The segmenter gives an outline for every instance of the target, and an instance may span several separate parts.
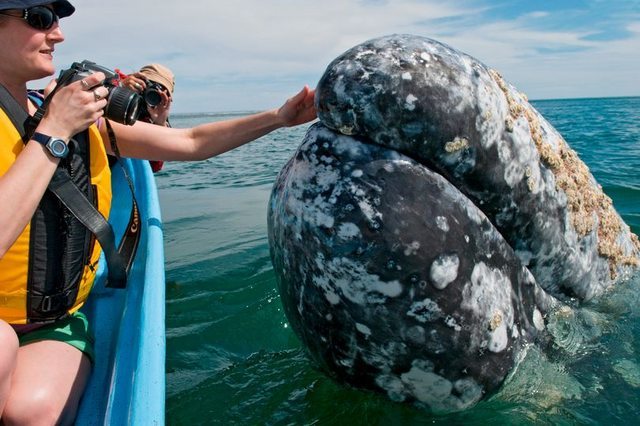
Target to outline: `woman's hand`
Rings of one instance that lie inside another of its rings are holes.
[[[53,91],[57,85],[57,79],[54,79],[50,81],[44,89],[43,91],[43,95],[46,97],[50,95],[49,94],[53,92]]]
[[[305,123],[315,119],[317,115],[314,103],[315,90],[311,90],[306,84],[303,89],[298,94],[287,100],[283,106],[277,110],[277,114],[282,123],[283,126],[290,127]]]
[[[143,75],[137,72],[130,74],[121,81],[121,86],[126,87],[134,91],[139,94],[143,92],[146,87],[146,83],[145,79]]]
[[[145,103],[148,112],[153,124],[165,126],[169,118],[172,99],[163,89],[157,92],[161,98],[160,102],[155,106],[151,106]]]
[[[61,88],[56,92],[51,100],[43,118],[38,126],[38,131],[49,135],[67,139],[89,127],[103,115],[103,110],[107,103],[106,98],[109,93],[107,88],[99,84],[105,77],[103,73],[98,72]]]

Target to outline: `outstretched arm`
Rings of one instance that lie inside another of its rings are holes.
[[[315,91],[306,86],[300,92],[286,101],[280,108],[230,120],[208,123],[188,129],[170,129],[138,122],[131,127],[113,123],[120,153],[125,157],[142,158],[154,160],[202,160],[226,152],[258,138],[278,128],[294,126],[308,122],[316,118],[316,112],[313,100]],[[110,150],[106,130],[102,129],[108,151]]]

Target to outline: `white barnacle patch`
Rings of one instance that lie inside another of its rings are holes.
[[[532,171],[530,166],[526,166],[525,169],[525,175],[528,179],[529,178],[532,176]]]
[[[317,270],[322,272],[318,275],[314,275],[313,282],[320,286],[325,292],[329,301],[333,301],[333,294],[340,294],[351,302],[359,304],[383,304],[387,298],[398,297],[403,291],[402,285],[396,280],[387,282],[381,280],[379,276],[368,272],[363,264],[344,257],[334,258],[329,261],[325,261],[320,253],[316,259]]]
[[[307,216],[307,218],[311,219],[310,221],[319,227],[323,227],[329,229],[333,228],[335,219],[331,213],[327,213],[331,211],[323,206],[328,203],[320,195],[315,199],[313,204],[317,207],[311,215]]]
[[[414,318],[421,323],[425,323],[434,321],[442,317],[443,313],[436,302],[428,298],[427,298],[422,301],[420,301],[413,303],[410,309],[407,313],[407,315]]]
[[[326,191],[337,184],[340,178],[340,172],[333,167],[328,165],[322,165],[324,166],[319,166],[315,177],[316,181],[316,185],[318,185],[322,191]]]
[[[376,377],[375,381],[377,386],[386,392],[388,397],[393,401],[398,402],[403,402],[406,398],[404,390],[404,386],[401,380],[397,377],[390,374],[384,374]]]
[[[313,276],[312,281],[315,286],[323,290],[326,300],[332,305],[336,305],[340,303],[340,299],[339,295],[335,292],[330,283],[328,278],[325,276]],[[301,312],[301,307],[299,309]]]
[[[504,165],[504,180],[510,187],[514,187],[524,179],[530,192],[537,193],[537,184],[540,179],[540,172],[538,166],[539,156],[535,144],[530,142],[531,138],[529,126],[527,120],[521,117],[514,124],[513,135],[500,140],[498,146],[498,152],[501,163]]]
[[[358,200],[358,205],[360,209],[369,221],[369,222],[373,223],[376,218],[381,220],[382,214],[376,210],[373,204],[364,199]]]
[[[431,56],[430,54],[426,52],[422,52],[420,55],[420,58],[427,62],[429,62],[431,60]]]
[[[545,326],[543,317],[540,311],[536,308],[533,312],[533,316],[532,320],[535,327],[538,331],[541,331],[545,329]]]
[[[513,308],[511,300],[512,285],[510,280],[500,269],[488,267],[484,262],[479,262],[474,267],[470,280],[462,291],[462,299],[461,307],[470,310],[480,322],[487,325],[483,327],[479,327],[476,334],[472,335],[470,343],[472,347],[480,347],[488,344],[490,350],[496,352],[504,350],[508,343],[508,329],[512,328],[514,320]],[[488,343],[482,343],[488,339]]]
[[[413,241],[413,242],[405,246],[404,254],[405,256],[416,255],[420,247],[420,243],[417,241]]]
[[[365,325],[357,322],[355,326],[357,331],[363,334],[368,338],[372,333],[371,334],[371,329]]]
[[[421,365],[421,363],[414,361],[411,369],[400,376],[401,380],[416,399],[436,409],[440,409],[444,408],[444,403],[450,396],[453,389],[453,383],[445,378],[433,372],[433,367],[430,368],[426,365]]]
[[[405,100],[405,109],[412,111],[415,109],[415,102],[419,99],[412,94],[408,94]]]
[[[510,116],[508,116],[505,120],[505,130],[510,133],[512,133],[514,129],[514,121],[512,117]]]
[[[369,223],[374,224],[382,220],[382,214],[377,210],[374,202],[367,197],[366,192],[362,187],[352,183],[349,187],[349,192],[356,198],[359,207],[362,213],[367,219]],[[382,192],[382,189],[379,187],[373,187],[378,192]]]
[[[349,240],[361,237],[361,232],[358,226],[353,223],[349,222],[347,223],[343,223],[338,227],[337,234],[338,238],[345,240]]]
[[[476,205],[470,202],[466,199],[461,199],[461,206],[464,210],[468,218],[473,222],[478,225],[482,225],[484,220],[487,220],[484,214]]]
[[[293,217],[301,218],[298,224],[305,222],[318,227],[333,228],[335,220],[333,214],[334,209],[330,200],[333,195],[327,198],[319,195],[313,200],[309,199],[303,197],[303,190],[311,186],[315,186],[320,187],[324,191],[334,188],[338,180],[339,174],[333,167],[323,166],[319,166],[315,173],[310,173],[304,168],[300,168],[302,177],[300,185],[292,190],[292,196],[286,198],[286,208]],[[295,232],[296,238],[301,238],[298,225]]]
[[[358,54],[354,57],[358,60],[366,56],[376,55],[376,51],[371,49],[367,49],[357,53]]]
[[[445,324],[456,331],[459,332],[463,329],[462,328],[452,316],[447,316],[445,319]]]
[[[532,165],[527,166],[525,170],[525,174],[527,181],[527,186],[530,192],[536,194],[540,192],[544,191],[545,187],[540,168],[538,164],[532,162]]]
[[[524,267],[525,266],[529,266],[530,263],[534,256],[532,252],[527,250],[516,250],[515,253],[518,258]]]
[[[406,72],[402,74],[402,79],[404,80],[411,81],[412,79],[412,77],[410,73],[408,72]]]
[[[363,171],[360,169],[356,169],[352,171],[351,176],[354,178],[359,178],[363,176]]]
[[[491,332],[489,341],[488,348],[491,352],[498,353],[502,351],[507,347],[508,343],[507,327],[503,320],[503,316],[501,311],[495,311],[491,319],[489,327]]]
[[[439,256],[432,264],[430,270],[430,276],[432,283],[437,289],[441,290],[445,289],[448,285],[456,279],[458,275],[458,269],[461,262],[456,254],[449,255],[445,254]]]
[[[448,153],[452,153],[460,151],[469,147],[469,140],[466,138],[456,136],[453,141],[446,142],[445,147],[445,151]]]
[[[483,387],[470,378],[466,378],[455,381],[454,388],[459,396],[455,401],[455,408],[460,409],[465,409],[470,407],[477,403],[483,397]]]
[[[413,360],[411,369],[398,377],[389,373],[376,377],[376,384],[385,391],[390,398],[395,401],[405,401],[408,395],[427,405],[435,411],[448,412],[462,410],[470,407],[477,403],[483,396],[483,387],[470,377],[465,377],[453,382],[435,372],[434,364],[427,360]]]
[[[389,173],[391,173],[395,172],[395,168],[394,165],[390,163],[387,163],[383,165],[383,170],[384,170]]]
[[[518,339],[521,335],[520,331],[519,331],[518,327],[513,327],[512,331],[512,335],[511,335],[513,339]]]
[[[477,102],[478,114],[476,120],[476,128],[480,137],[479,142],[486,150],[498,142],[502,138],[505,118],[508,116],[508,105],[506,100],[504,94],[489,75],[483,69],[479,84],[479,91],[483,95],[477,97]]]
[[[512,189],[522,178],[523,171],[520,164],[515,160],[510,146],[506,141],[501,141],[498,145],[498,154],[500,161],[504,166],[504,175],[503,173],[504,180]]]
[[[329,156],[322,155],[320,158],[321,163],[330,164],[334,161],[334,158]]]
[[[345,135],[352,135],[356,132],[354,130],[354,126],[342,125],[344,126],[340,126],[338,129],[339,132]]]
[[[450,229],[447,218],[443,216],[437,216],[436,219],[436,224],[438,228],[444,232],[448,232]]]
[[[338,361],[339,364],[346,367],[353,367],[354,361],[350,359],[342,359]]]

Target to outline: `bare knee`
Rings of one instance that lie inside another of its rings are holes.
[[[17,355],[19,345],[17,335],[11,326],[5,322],[0,320],[0,342],[3,342],[0,346],[0,418],[2,417],[5,404],[8,398],[10,389],[12,375],[16,365]]]
[[[29,394],[13,392],[7,402],[2,418],[2,426],[9,426],[17,425],[22,426],[59,425],[68,425],[73,424],[76,416],[79,400],[70,395],[70,397],[66,402],[61,404],[59,400],[49,387],[48,389],[35,389]]]
[[[54,341],[42,341],[27,345],[19,349],[17,365],[11,384],[10,394],[7,400],[2,417],[3,426],[16,425],[63,425],[72,424],[75,418],[79,402],[91,369],[91,365],[88,358],[74,348],[63,343]],[[62,363],[50,362],[46,362],[47,358],[56,360]]]
[[[52,398],[47,398],[44,392],[39,392],[35,391],[33,397],[27,398],[10,398],[5,408],[2,419],[4,426],[21,425],[19,426],[52,425],[60,424],[61,416],[61,410],[52,403]]]

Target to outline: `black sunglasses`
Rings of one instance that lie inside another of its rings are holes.
[[[27,9],[23,9],[23,16],[18,16],[0,12],[0,14],[7,16],[23,19],[27,22],[27,24],[33,28],[40,30],[48,30],[58,21],[58,17],[53,10],[45,6],[35,6]]]

